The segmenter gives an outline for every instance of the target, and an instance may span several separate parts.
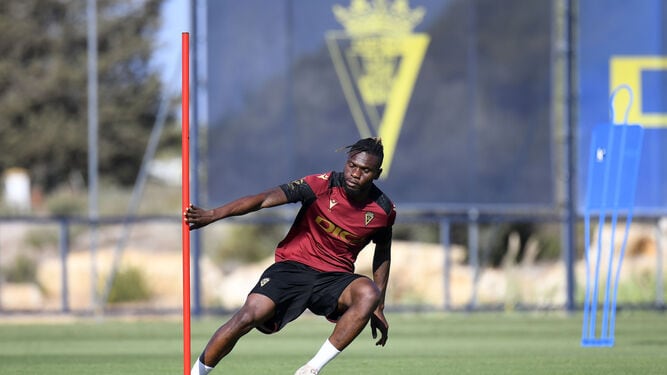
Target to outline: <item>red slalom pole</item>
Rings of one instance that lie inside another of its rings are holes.
[[[189,146],[189,74],[189,33],[183,31],[182,36],[182,91],[181,95],[182,113],[182,208],[181,212],[182,226],[182,259],[183,293],[183,375],[189,375],[191,363],[191,326],[190,281],[190,234],[189,227],[182,216],[190,203],[190,198],[189,185],[190,181],[189,168],[189,157],[190,153]]]

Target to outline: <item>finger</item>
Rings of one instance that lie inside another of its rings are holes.
[[[382,321],[378,319],[378,328],[380,331],[381,335],[380,339],[376,342],[376,345],[380,345],[383,346],[385,345],[388,338],[388,326]]]
[[[383,331],[380,339],[376,342],[376,347],[377,345],[381,346],[385,346],[386,342],[387,342],[388,336],[386,331]]]
[[[374,314],[372,315],[371,316],[371,322],[370,320],[372,332],[372,337],[373,339],[377,338],[378,323],[378,319]]]

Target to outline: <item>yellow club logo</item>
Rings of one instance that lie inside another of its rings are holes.
[[[623,123],[627,107],[628,123],[635,124],[639,124],[645,127],[667,127],[667,113],[663,112],[652,112],[644,110],[644,105],[643,86],[646,84],[644,74],[648,72],[659,72],[664,74],[667,70],[667,56],[623,56],[615,55],[610,58],[610,92],[621,85],[628,85],[634,94],[634,98],[630,98],[627,93],[623,94],[618,103],[614,102],[614,123]]]
[[[349,9],[335,4],[333,8],[334,17],[343,25],[344,30],[329,31],[326,37],[329,50],[347,102],[361,137],[379,136],[382,140],[385,148],[384,172],[383,177],[388,177],[394,153],[408,105],[430,38],[426,33],[413,33],[414,27],[422,21],[425,11],[422,6],[411,10],[407,0],[351,0]]]

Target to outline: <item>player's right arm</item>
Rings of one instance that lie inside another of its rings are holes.
[[[204,209],[191,204],[184,213],[184,220],[189,225],[190,230],[197,229],[219,220],[233,216],[239,216],[265,208],[272,207],[288,203],[287,197],[280,187],[276,187],[258,194],[245,196],[213,209]]]

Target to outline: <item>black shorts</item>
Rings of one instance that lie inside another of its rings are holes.
[[[276,305],[275,314],[262,325],[256,328],[260,331],[268,334],[277,332],[290,322],[298,317],[307,309],[317,315],[324,316],[331,321],[335,322],[340,318],[340,314],[337,310],[339,297],[347,286],[353,281],[364,276],[356,274],[343,272],[322,272],[297,262],[289,261],[275,263],[266,269],[255,286],[250,293],[257,293],[269,297]]]

